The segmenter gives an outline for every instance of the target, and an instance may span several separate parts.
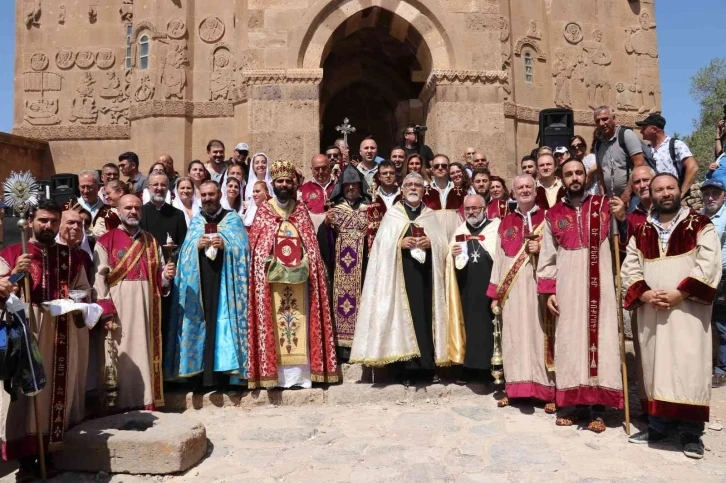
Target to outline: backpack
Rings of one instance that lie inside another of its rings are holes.
[[[626,155],[626,172],[628,181],[634,166],[633,162],[628,152],[625,142],[625,132],[632,129],[625,126],[621,126],[618,132],[617,138],[618,144]],[[656,173],[658,172],[656,168],[657,164],[654,155],[654,151],[652,147],[639,138],[638,139],[641,145],[642,152],[646,164],[653,169]],[[677,175],[680,184],[683,184],[684,174],[683,166],[678,167],[675,145],[676,138],[671,138],[669,142],[669,154]],[[597,140],[595,152],[599,151],[601,141]]]

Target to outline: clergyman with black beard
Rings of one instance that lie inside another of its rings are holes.
[[[185,240],[187,229],[184,213],[165,201],[169,188],[169,181],[166,174],[153,174],[149,176],[147,188],[151,195],[151,200],[142,207],[140,225],[142,229],[150,233],[161,247],[172,245],[181,246]],[[167,258],[175,250],[165,249],[164,254]]]
[[[586,194],[586,169],[581,161],[571,158],[561,165],[563,183],[568,194],[547,211],[542,245],[537,269],[538,293],[548,296],[547,307],[552,314],[558,317],[555,333],[554,366],[557,370],[555,401],[559,412],[556,424],[560,426],[571,426],[582,420],[589,430],[598,433],[607,429],[602,419],[605,405],[621,410],[624,402],[620,365],[617,309],[609,238],[610,214],[608,197]]]
[[[500,218],[488,219],[486,215],[486,204],[481,194],[467,195],[463,204],[466,221],[457,228],[449,245],[450,249],[447,264],[447,275],[450,314],[463,315],[463,320],[450,321],[451,330],[459,329],[461,333],[454,332],[454,337],[450,337],[455,343],[456,350],[452,362],[464,365],[459,380],[463,383],[472,380],[484,381],[490,379],[491,359],[493,351],[493,314],[491,310],[491,298],[482,292],[482,287],[489,287],[495,257],[497,233],[501,222]]]

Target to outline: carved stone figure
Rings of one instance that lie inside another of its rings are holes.
[[[65,5],[60,5],[59,10],[59,12],[58,23],[62,25],[65,23],[66,15],[66,9]]]
[[[83,69],[91,68],[95,61],[95,54],[91,51],[87,49],[82,49],[77,52],[75,61],[77,66]]]
[[[96,56],[96,62],[97,66],[101,69],[106,69],[111,68],[114,64],[115,60],[115,56],[114,52],[110,49],[106,48],[101,48],[98,52]]]
[[[46,55],[41,52],[37,52],[32,55],[30,59],[30,65],[32,69],[36,71],[40,71],[44,70],[48,67],[49,61]]]
[[[588,105],[592,108],[609,103],[611,85],[609,81],[609,75],[607,66],[611,64],[612,60],[611,55],[609,51],[602,41],[602,32],[595,28],[592,40],[584,43],[583,48],[584,55],[581,59],[584,65],[584,81],[588,95]]]
[[[63,69],[68,69],[72,68],[75,63],[75,57],[74,53],[71,49],[67,48],[61,48],[56,55],[56,64],[58,68]]]
[[[126,125],[130,122],[128,121],[130,107],[129,98],[127,94],[127,89],[121,87],[121,83],[114,72],[112,71],[106,73],[106,78],[103,83],[99,95],[101,98],[101,105],[99,112],[106,116],[107,123],[115,125]],[[126,71],[129,75],[131,71]]]
[[[534,39],[541,40],[541,34],[538,29],[538,26],[536,20],[530,20],[529,25],[528,32],[527,30],[526,36]]]
[[[564,29],[564,36],[567,41],[572,44],[577,44],[583,40],[584,35],[581,27],[578,23],[571,22],[566,25]]]
[[[658,56],[655,26],[651,21],[651,17],[646,11],[639,16],[639,26],[626,28],[625,51],[635,57],[635,66],[637,90],[641,98],[639,113],[643,113],[647,111],[653,112],[657,110],[656,95],[658,91]]]
[[[155,92],[155,87],[148,73],[145,73],[141,78],[138,86],[135,92],[134,97],[137,102],[143,102],[148,100],[153,99]]]
[[[640,103],[639,95],[635,84],[631,84],[627,85],[621,82],[616,84],[616,108],[620,111],[636,111],[639,109]]]
[[[218,48],[213,55],[213,62],[210,83],[210,100],[230,100],[234,88],[234,69],[232,65],[231,54],[226,48]]]
[[[98,111],[93,94],[95,82],[90,72],[85,72],[76,90],[78,95],[72,102],[71,113],[69,117],[69,122],[74,122],[78,121],[82,124],[95,124],[98,119]]]
[[[59,124],[61,121],[57,115],[58,111],[58,100],[40,99],[35,101],[26,100],[25,103],[24,119],[31,125],[43,126]]]
[[[554,102],[559,107],[568,108],[572,108],[571,91],[571,79],[577,64],[576,62],[568,62],[565,58],[565,53],[562,48],[555,51],[556,59],[552,67],[552,71],[554,79],[555,91]]]
[[[26,27],[29,29],[34,26],[39,27],[39,21],[41,14],[41,0],[24,0],[25,10],[25,19]]]
[[[40,92],[42,97],[44,92],[50,91],[57,92],[61,90],[63,78],[58,73],[52,72],[36,72],[30,71],[24,73],[24,92]]]
[[[90,24],[95,24],[97,21],[97,10],[96,6],[90,5],[89,6],[88,15]]]
[[[187,31],[185,22],[179,18],[172,18],[167,25],[167,35],[172,39],[180,39],[186,35]]]
[[[106,73],[106,78],[101,86],[101,89],[99,93],[100,97],[104,99],[115,99],[124,95],[124,93],[121,88],[119,79],[116,76],[115,72],[111,71]]]
[[[219,18],[211,16],[206,18],[200,23],[199,30],[200,37],[204,42],[213,43],[219,41],[223,36],[225,32],[225,25]]]
[[[133,20],[133,0],[123,0],[123,3],[119,9],[120,17],[122,23],[131,23]]]
[[[500,42],[505,42],[509,40],[510,34],[509,24],[506,18],[502,16],[503,17],[499,17],[500,38]]]
[[[187,40],[169,40],[167,49],[162,61],[160,79],[160,83],[164,88],[164,98],[169,99],[173,98],[184,99],[184,90],[187,82],[185,66],[189,65],[187,54]],[[159,41],[166,43],[164,40]]]

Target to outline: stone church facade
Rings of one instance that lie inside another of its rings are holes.
[[[660,106],[657,45],[653,0],[78,0],[16,0],[15,112],[13,134],[49,142],[56,172],[70,172],[116,160],[119,153],[131,150],[141,155],[143,171],[163,152],[171,153],[180,169],[191,160],[205,158],[207,141],[217,137],[226,144],[229,155],[237,142],[248,142],[253,151],[266,151],[273,159],[288,158],[307,168],[310,157],[338,137],[335,127],[347,116],[358,130],[350,139],[353,154],[364,134],[374,134],[383,154],[400,140],[400,129],[407,121],[427,125],[426,143],[458,160],[467,145],[485,151],[496,173],[514,176],[520,158],[536,145],[539,110],[556,106],[573,108],[577,132],[591,141],[593,105],[615,105],[622,122],[629,124]]]

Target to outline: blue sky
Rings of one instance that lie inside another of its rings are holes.
[[[693,130],[693,120],[698,116],[698,107],[690,96],[689,89],[690,79],[699,68],[707,65],[713,57],[726,57],[726,0],[692,0],[688,3],[681,0],[656,0],[656,16],[660,55],[660,68],[663,104],[663,113],[668,121],[667,131],[688,134]],[[15,0],[0,0],[0,95],[4,101],[0,108],[0,131],[10,132],[12,125],[14,59],[14,36]]]

